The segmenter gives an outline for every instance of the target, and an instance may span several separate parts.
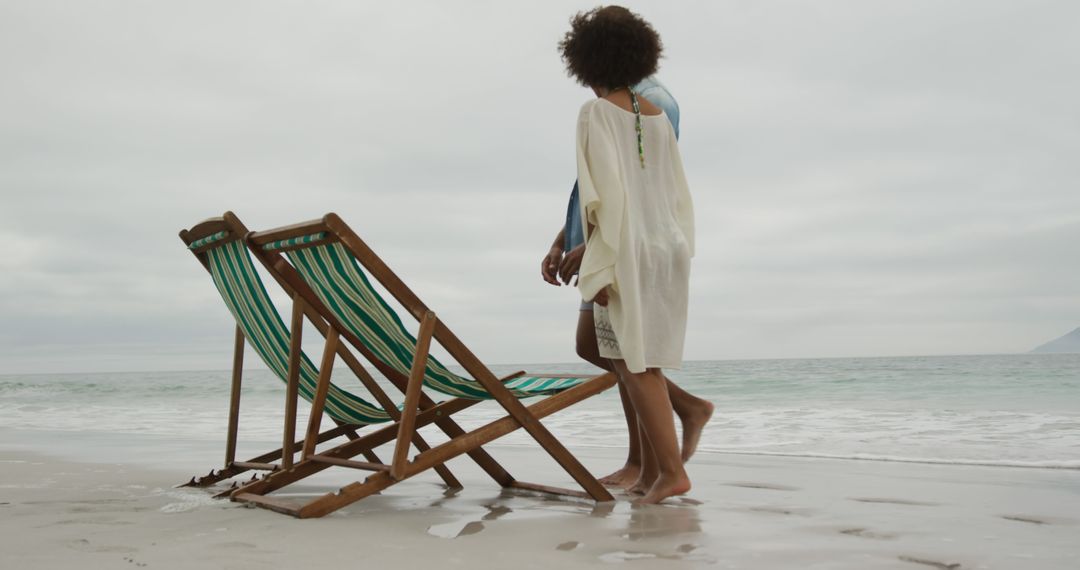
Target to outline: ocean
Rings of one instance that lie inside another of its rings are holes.
[[[715,361],[692,361],[668,375],[687,390],[716,404],[716,412],[701,441],[700,453],[769,455],[1080,470],[1080,354],[1025,354],[1018,355]],[[8,442],[21,442],[39,451],[135,463],[168,457],[175,463],[185,463],[184,449],[216,450],[224,445],[230,371],[16,375],[0,376],[0,426]],[[625,426],[615,389],[543,420],[568,446],[620,448],[626,445]],[[245,372],[240,425],[241,453],[264,451],[279,444],[285,386],[266,369]],[[592,368],[579,364],[495,366],[496,375],[516,371],[586,372]],[[463,425],[478,425],[500,415],[496,403],[484,403],[460,416]],[[359,384],[345,368],[334,371],[338,385],[363,393]],[[532,445],[530,438],[519,431],[499,441],[499,445]],[[430,426],[423,433],[434,443],[441,438]],[[299,433],[303,432],[308,408],[302,406]]]

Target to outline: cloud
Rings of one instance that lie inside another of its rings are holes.
[[[412,4],[253,2],[229,1],[178,4],[9,2],[0,7],[0,198],[0,238],[6,246],[0,265],[0,372],[227,367],[232,325],[203,270],[181,246],[176,231],[231,208],[256,229],[339,212],[483,358],[496,362],[571,361],[576,292],[541,284],[536,265],[561,223],[574,168],[573,126],[578,106],[591,95],[566,77],[554,47],[580,2]],[[1080,193],[1076,193],[1080,81],[1075,69],[1077,7],[1068,2],[835,3],[771,2],[631,2],[663,34],[667,52],[660,74],[682,106],[682,147],[700,222],[686,357],[695,359],[1023,351],[1074,327],[1080,315],[1080,267],[1071,262],[1080,236]]]

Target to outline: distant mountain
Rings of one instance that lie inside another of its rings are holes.
[[[1080,328],[1078,328],[1059,338],[1039,346],[1032,350],[1033,353],[1080,353]]]

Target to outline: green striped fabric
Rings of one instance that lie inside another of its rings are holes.
[[[190,244],[188,248],[193,250],[208,244],[216,242],[221,240],[228,236],[228,232],[224,231],[220,231],[195,241]]]
[[[263,249],[267,251],[271,251],[297,245],[302,245],[322,240],[326,238],[327,232],[320,232],[303,236],[271,242],[263,245]]]
[[[404,375],[409,375],[416,344],[416,338],[406,330],[398,316],[372,286],[350,253],[339,242],[286,252],[289,259],[326,307],[334,313],[338,320],[384,363]],[[492,397],[478,382],[456,375],[444,367],[434,356],[429,356],[423,383],[430,388],[452,396],[473,399],[488,399]],[[509,380],[503,384],[518,398],[552,394],[584,382],[584,377],[565,378],[538,376],[524,376]]]
[[[271,370],[283,381],[287,381],[289,348],[291,335],[270,299],[243,243],[237,240],[207,251],[208,261],[215,285],[248,341]],[[347,424],[369,424],[385,422],[391,419],[383,409],[331,384],[324,411],[334,419]],[[315,394],[318,372],[306,354],[301,354],[299,394],[310,402]]]

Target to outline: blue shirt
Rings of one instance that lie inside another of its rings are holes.
[[[669,91],[653,77],[648,77],[633,88],[636,93],[662,109],[671,122],[677,140],[679,136],[679,120],[680,116],[678,103]],[[564,251],[569,251],[585,242],[585,237],[580,212],[578,184],[576,180],[568,204],[564,229]]]

